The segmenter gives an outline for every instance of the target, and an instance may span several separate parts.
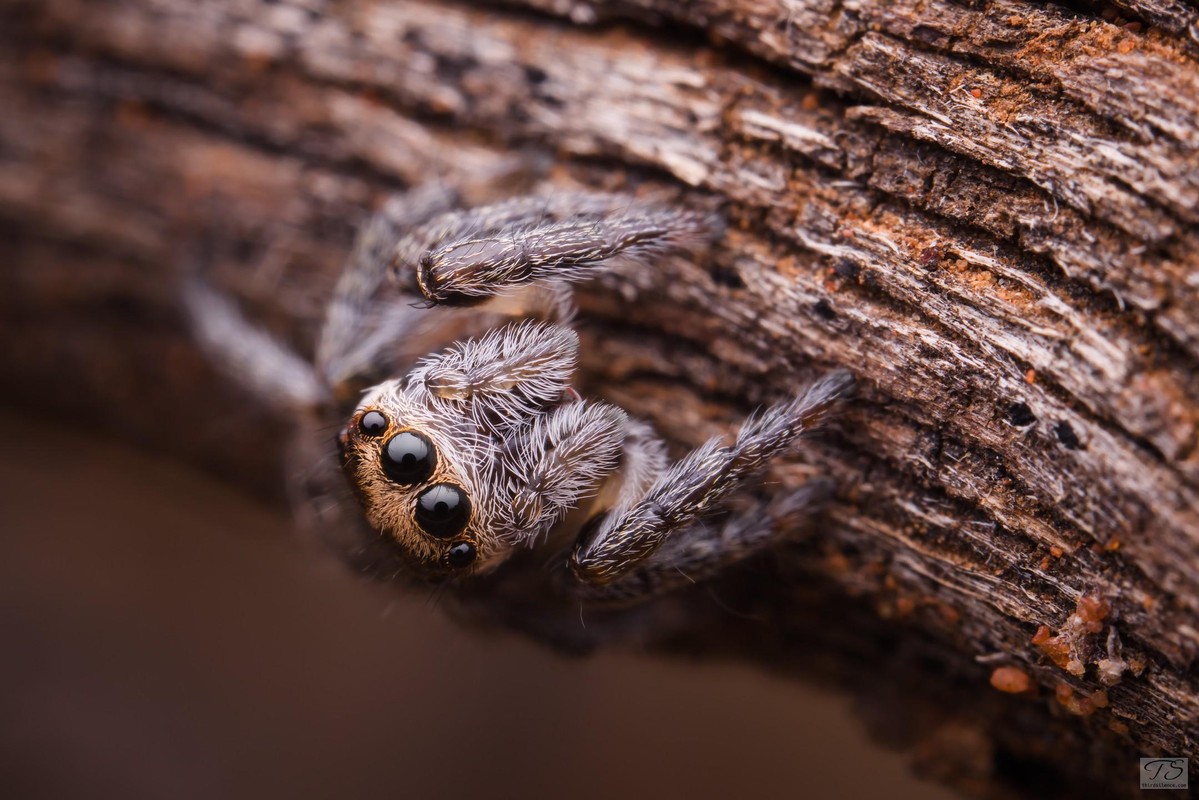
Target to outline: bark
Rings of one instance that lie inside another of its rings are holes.
[[[710,264],[664,264],[651,297],[628,306],[615,279],[583,292],[587,388],[652,421],[677,445],[693,444],[826,367],[848,365],[865,387],[840,424],[773,477],[785,485],[825,471],[843,487],[817,534],[776,555],[767,581],[722,583],[735,608],[674,647],[753,658],[851,688],[877,729],[940,778],[985,795],[1133,793],[1137,755],[1198,755],[1199,712],[1199,178],[1199,7],[1181,0],[1043,6],[1019,2],[740,0],[510,1],[497,8],[391,0],[4,2],[0,39],[0,224],[7,253],[1,306],[5,398],[49,419],[113,432],[212,467],[258,491],[277,489],[285,424],[213,376],[179,319],[175,280],[198,257],[268,325],[305,347],[356,226],[387,192],[436,179],[479,197],[517,190],[525,176],[552,162],[551,180],[605,186],[676,185],[725,201],[731,229]]]

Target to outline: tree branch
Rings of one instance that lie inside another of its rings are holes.
[[[715,587],[725,601],[766,619],[756,626],[723,612],[675,646],[756,657],[853,686],[885,721],[908,720],[900,739],[942,773],[953,759],[947,740],[974,743],[943,778],[1001,793],[1013,765],[1037,763],[1075,789],[1128,786],[1135,753],[1188,754],[1199,732],[1199,625],[1199,87],[1195,8],[1183,2],[1117,2],[1140,19],[1104,19],[1088,10],[1017,3],[750,3],[745,0],[509,3],[504,12],[406,1],[326,3],[5,2],[0,100],[0,221],[11,250],[0,316],[13,335],[2,351],[10,402],[88,413],[99,424],[263,485],[284,433],[232,387],[217,388],[178,320],[173,280],[199,238],[218,242],[218,276],[276,330],[304,344],[346,252],[353,227],[385,191],[436,179],[482,197],[556,154],[553,181],[617,187],[672,182],[725,199],[732,228],[710,264],[663,263],[655,296],[629,307],[613,278],[586,295],[585,371],[590,387],[653,422],[678,445],[695,443],[825,367],[848,365],[867,387],[840,427],[773,476],[785,486],[823,470],[843,488],[818,535],[776,555],[768,584],[734,576]],[[166,413],[187,418],[165,437],[145,423]],[[678,40],[679,23],[718,42],[710,47]]]

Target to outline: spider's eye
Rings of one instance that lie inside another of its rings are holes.
[[[404,431],[394,436],[385,444],[381,457],[381,464],[384,472],[392,480],[399,484],[410,485],[425,481],[433,473],[436,462],[436,455],[432,443],[424,436],[413,431]]]
[[[388,423],[387,419],[381,412],[371,410],[365,413],[359,420],[358,427],[361,434],[368,437],[375,437],[380,436],[386,431]]]
[[[440,538],[449,538],[461,532],[468,522],[470,513],[470,503],[465,493],[458,487],[452,484],[437,484],[428,488],[418,496],[415,511],[416,521],[423,530],[433,536]]]
[[[450,547],[446,555],[447,564],[456,569],[460,569],[469,566],[475,559],[477,554],[475,546],[468,542],[459,542]]]

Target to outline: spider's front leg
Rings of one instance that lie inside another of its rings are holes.
[[[713,577],[724,569],[766,549],[782,539],[791,537],[811,512],[822,504],[832,493],[835,484],[826,479],[814,479],[792,492],[769,499],[754,498],[715,521],[698,523],[678,532],[664,543],[655,553],[621,577],[605,585],[575,584],[570,591],[576,598],[601,605],[618,606],[633,605],[649,598]]]
[[[441,215],[405,238],[395,250],[391,274],[403,286],[415,285],[431,304],[474,306],[528,284],[567,283],[585,279],[619,259],[643,263],[662,254],[703,249],[722,233],[724,227],[718,215],[624,195],[586,192],[571,192],[540,197],[521,198],[468,211]]]
[[[835,403],[848,392],[854,382],[847,371],[836,371],[826,376],[793,399],[770,408],[745,423],[732,445],[725,445],[719,437],[708,441],[663,472],[637,500],[619,503],[598,525],[592,536],[582,537],[571,556],[570,567],[577,578],[585,584],[601,586],[614,582],[653,556],[666,541],[712,512],[730,493],[828,415]]]

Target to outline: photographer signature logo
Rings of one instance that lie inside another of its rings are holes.
[[[1188,789],[1188,759],[1183,757],[1169,757],[1167,758],[1140,758],[1140,789]]]

